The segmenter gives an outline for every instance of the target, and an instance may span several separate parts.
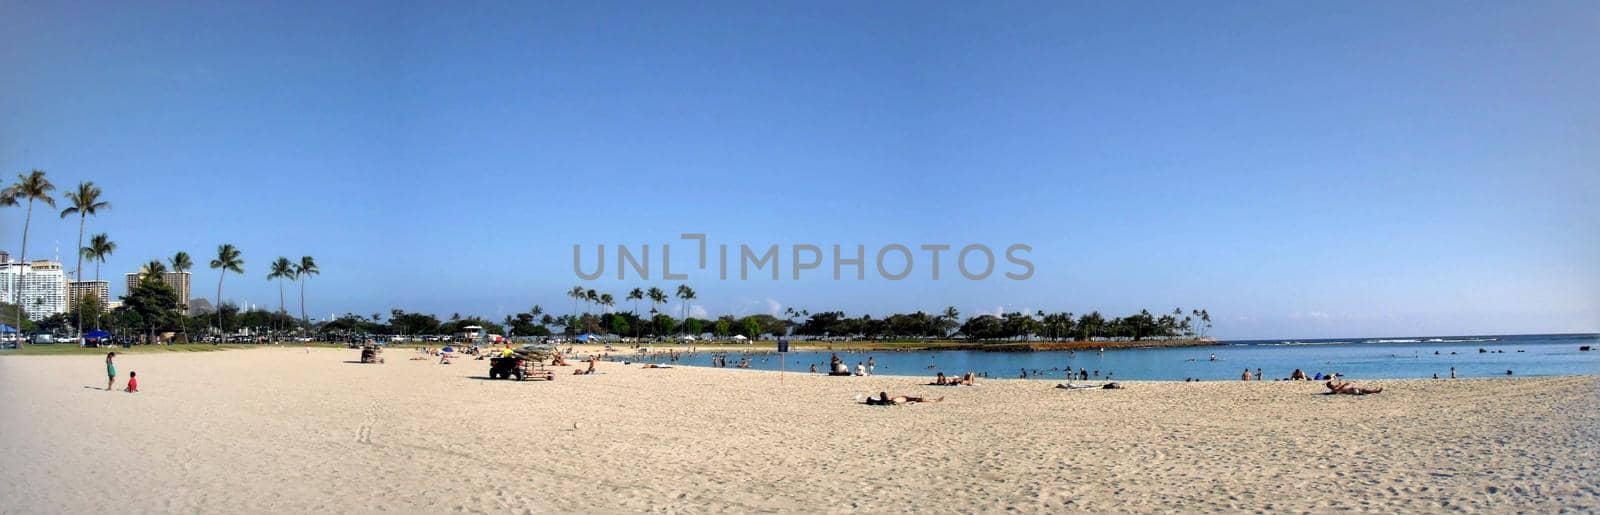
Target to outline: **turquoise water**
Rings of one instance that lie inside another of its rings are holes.
[[[1115,379],[1142,380],[1238,380],[1245,369],[1262,369],[1265,379],[1287,378],[1296,367],[1309,374],[1338,372],[1349,378],[1411,378],[1448,377],[1452,366],[1460,377],[1505,377],[1508,369],[1516,376],[1600,375],[1600,335],[1520,335],[1512,336],[1416,337],[1282,341],[1234,341],[1208,347],[1129,349],[1084,352],[884,351],[838,352],[853,371],[855,364],[873,358],[877,375],[933,376],[938,371],[950,375],[968,372],[1002,378],[1018,378],[1026,368],[1030,379],[1063,380],[1065,367],[1099,372],[1099,379],[1111,373]],[[815,363],[818,370],[827,371],[830,351],[796,351],[783,358],[788,371],[804,373]],[[777,353],[750,353],[752,369],[778,370],[781,362]],[[710,366],[711,353],[683,353],[679,365]],[[735,366],[744,353],[728,353],[729,367]],[[1579,351],[1586,344],[1596,350]]]

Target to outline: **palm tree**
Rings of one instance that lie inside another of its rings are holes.
[[[117,247],[115,242],[110,240],[106,233],[102,233],[94,235],[90,239],[89,246],[80,248],[79,255],[88,258],[95,262],[95,281],[99,282],[99,275],[100,265],[104,263],[107,257],[114,253]],[[95,327],[99,329],[99,317],[100,313],[95,313]]]
[[[584,294],[584,299],[586,303],[585,313],[588,314],[591,306],[599,302],[599,297],[597,291],[593,289],[588,289]]]
[[[185,273],[192,269],[193,265],[191,257],[185,251],[178,251],[169,261],[173,272],[180,274]],[[188,306],[180,306],[180,313],[186,315],[180,318],[183,322],[179,325],[184,335],[184,341],[188,343],[189,339],[187,331],[187,316]],[[180,299],[180,301],[186,301],[186,299]]]
[[[60,212],[60,217],[64,219],[75,214],[80,217],[78,247],[82,248],[85,225],[87,217],[96,215],[99,210],[110,208],[110,203],[99,200],[102,191],[90,181],[80,182],[76,191],[66,193],[64,197],[72,203]],[[80,308],[77,318],[78,344],[83,345],[83,329],[82,312]],[[83,259],[80,252],[74,274],[74,281],[82,281],[81,267]],[[74,304],[82,299],[73,299]]]
[[[303,256],[300,261],[299,265],[294,268],[294,275],[298,280],[300,287],[300,299],[302,320],[309,332],[311,328],[305,309],[305,283],[309,276],[319,275],[320,271],[312,256]]]
[[[231,244],[223,244],[218,247],[217,257],[210,262],[210,268],[220,270],[217,291],[217,302],[215,307],[217,312],[217,326],[219,333],[224,332],[222,320],[222,303],[220,299],[222,290],[223,279],[229,271],[240,274],[244,273],[242,267],[244,263],[239,250]]]
[[[637,307],[638,301],[644,299],[644,291],[639,288],[634,288],[626,295],[626,300],[633,301],[634,306],[633,307],[632,314],[637,318]],[[634,337],[637,338],[639,331],[639,327],[634,327]]]
[[[634,302],[634,307],[632,311],[637,316],[637,303],[644,298],[644,291],[639,288],[634,288],[626,295],[626,300]]]
[[[148,262],[139,269],[138,276],[141,281],[153,280],[160,281],[162,277],[167,271],[166,265],[159,260],[155,259]]]
[[[598,303],[606,308],[606,312],[610,313],[610,308],[614,306],[615,300],[612,294],[608,293],[604,293],[599,296]]]
[[[19,199],[27,199],[27,204],[24,229],[18,263],[26,263],[26,253],[33,205],[36,200],[55,208],[55,199],[48,193],[56,188],[45,176],[45,172],[36,169],[27,174],[18,174],[18,179],[3,196],[5,205],[19,205]],[[13,305],[17,306],[15,326],[20,332],[23,309],[21,299],[21,287],[15,289],[15,298]],[[29,268],[20,266],[16,285],[21,285],[22,274]]]
[[[574,286],[567,294],[568,297],[574,299],[574,304],[573,315],[576,316],[577,312],[577,303],[583,299],[584,299],[585,291],[581,286]]]
[[[676,294],[678,298],[684,301],[683,310],[683,322],[687,328],[689,303],[696,298],[696,294],[693,289],[684,284],[677,287]]]
[[[657,306],[667,302],[669,298],[665,292],[659,288],[655,287],[651,287],[646,293],[646,298],[650,300],[652,304],[651,314],[658,313]]]
[[[281,256],[270,264],[269,273],[266,278],[268,281],[277,280],[280,288],[280,307],[279,316],[274,318],[275,331],[282,331],[280,321],[286,314],[284,295],[283,280],[294,281],[297,279],[295,265],[286,257]]]

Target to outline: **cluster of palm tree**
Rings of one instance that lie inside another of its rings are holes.
[[[299,286],[301,320],[303,325],[310,328],[310,324],[305,307],[305,283],[313,276],[320,275],[320,270],[313,257],[308,255],[301,257],[298,263],[292,262],[289,258],[281,256],[271,263],[266,279],[271,282],[277,279],[280,291],[280,305],[279,314],[286,315],[283,281],[295,282]],[[280,326],[279,331],[283,330]]]
[[[568,332],[597,332],[608,326],[601,322],[601,318],[591,315],[590,306],[604,307],[607,314],[615,304],[615,298],[612,294],[584,288],[580,284],[566,292],[566,296],[574,300],[573,314],[555,320],[555,325],[561,325],[568,328]],[[665,291],[657,287],[652,287],[647,290],[635,287],[627,293],[624,300],[634,302],[634,308],[630,314],[638,321],[638,300],[648,300],[651,304],[652,321],[658,318],[660,305],[669,302],[671,298]],[[694,289],[685,284],[677,287],[675,296],[683,302],[682,309],[683,319],[688,320],[690,302],[699,297]],[[641,328],[639,323],[627,323],[637,333]],[[577,306],[580,302],[586,304],[583,313],[579,315]]]
[[[0,190],[0,207],[8,207],[26,204],[21,246],[17,262],[26,264],[28,243],[34,204],[38,202],[54,208],[57,202],[51,193],[56,187],[46,176],[46,172],[35,169],[26,174],[18,174],[16,182]],[[77,246],[82,247],[88,218],[110,208],[109,202],[101,200],[102,190],[91,181],[83,181],[75,190],[66,193],[65,198],[71,203],[58,214],[63,219],[77,215],[80,220]],[[15,325],[20,331],[24,308],[21,302],[21,274],[27,271],[29,267],[20,267],[18,276],[19,284],[13,288],[14,296],[12,304],[16,306]],[[82,278],[82,254],[80,251],[74,275],[78,281]],[[107,254],[115,247],[108,244],[99,247]],[[80,313],[77,323],[80,335],[83,325]]]
[[[102,199],[103,191],[91,181],[84,181],[63,196],[68,203],[59,213],[60,218],[79,217],[77,259],[73,274],[74,280],[83,281],[83,264],[86,259],[95,265],[94,280],[100,281],[100,267],[117,249],[117,244],[104,232],[89,236],[85,245],[89,219],[110,208],[112,204]],[[56,188],[43,170],[34,170],[18,176],[15,182],[0,190],[0,207],[26,206],[21,246],[17,262],[26,263],[33,209],[36,202],[55,208],[57,200],[51,194]],[[309,325],[305,304],[305,286],[309,279],[320,274],[320,269],[312,256],[302,256],[298,263],[290,263],[286,257],[274,262],[268,280],[285,280],[296,282],[300,290],[301,322]],[[210,261],[210,268],[219,271],[216,299],[218,308],[222,306],[222,292],[225,276],[230,273],[244,274],[244,261],[240,250],[231,243],[218,246],[216,258]],[[138,272],[142,279],[160,279],[168,270],[179,273],[190,271],[195,265],[188,253],[180,251],[164,263],[160,260],[153,260],[143,265]],[[21,288],[13,288],[14,296],[11,303],[16,306],[15,327],[22,328]],[[85,326],[83,318],[85,310],[77,310],[75,327],[81,341]],[[99,327],[99,313],[91,313],[93,326]],[[280,283],[280,314],[284,314],[282,283]],[[217,308],[217,327],[222,328],[222,310]],[[183,330],[187,339],[187,326]],[[78,303],[84,299],[72,299]]]

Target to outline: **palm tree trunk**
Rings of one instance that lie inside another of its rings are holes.
[[[300,292],[300,306],[302,314],[302,322],[308,332],[308,336],[310,333],[310,327],[308,318],[306,314],[304,301],[305,283],[305,279],[301,278],[299,282]]]
[[[82,258],[82,243],[86,216],[80,216],[80,228],[77,251],[77,262],[74,274],[75,281],[82,282],[81,270]],[[83,337],[82,302],[82,297],[76,299],[77,310],[77,323],[78,343],[80,347],[84,346],[85,341]]]
[[[98,310],[95,314],[94,322],[96,329],[100,329],[100,314]],[[95,281],[98,282],[99,278],[100,263],[97,261],[95,264]]]
[[[275,317],[274,324],[277,328],[277,331],[281,333],[281,318],[284,314],[285,310],[284,293],[283,285],[280,278],[279,282],[280,290],[280,306],[279,317]],[[275,335],[276,338],[279,335]]]
[[[21,300],[21,295],[23,276],[27,269],[20,265],[26,262],[26,254],[29,231],[31,224],[31,213],[33,202],[30,197],[25,220],[25,224],[19,258],[19,263],[17,279],[13,286],[15,291],[15,300],[14,305],[16,310],[15,323],[16,334],[18,339],[17,344],[18,348],[23,347],[22,318],[23,307]]]
[[[224,269],[219,274],[219,280],[217,290],[217,302],[215,307],[217,314],[219,337],[225,335],[225,329],[223,328],[222,315],[222,306],[220,296],[222,291],[223,279],[225,278],[226,270]]]

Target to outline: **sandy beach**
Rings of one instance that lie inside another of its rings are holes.
[[[0,513],[596,512],[992,512],[1171,511],[1198,512],[1358,510],[1383,512],[1600,510],[1600,378],[1578,377],[1442,381],[1382,381],[1383,394],[1326,397],[1315,383],[1125,382],[1126,390],[1062,391],[1043,381],[988,380],[976,387],[925,387],[926,379],[899,377],[834,378],[722,369],[651,369],[601,362],[602,375],[574,376],[560,368],[555,382],[486,381],[487,361],[411,361],[412,350],[391,349],[386,365],[358,365],[356,350],[273,348],[217,352],[124,354],[118,370],[139,372],[143,393],[106,392],[101,356],[0,356]],[[855,396],[878,392],[946,397],[942,403],[887,407],[859,405]]]

